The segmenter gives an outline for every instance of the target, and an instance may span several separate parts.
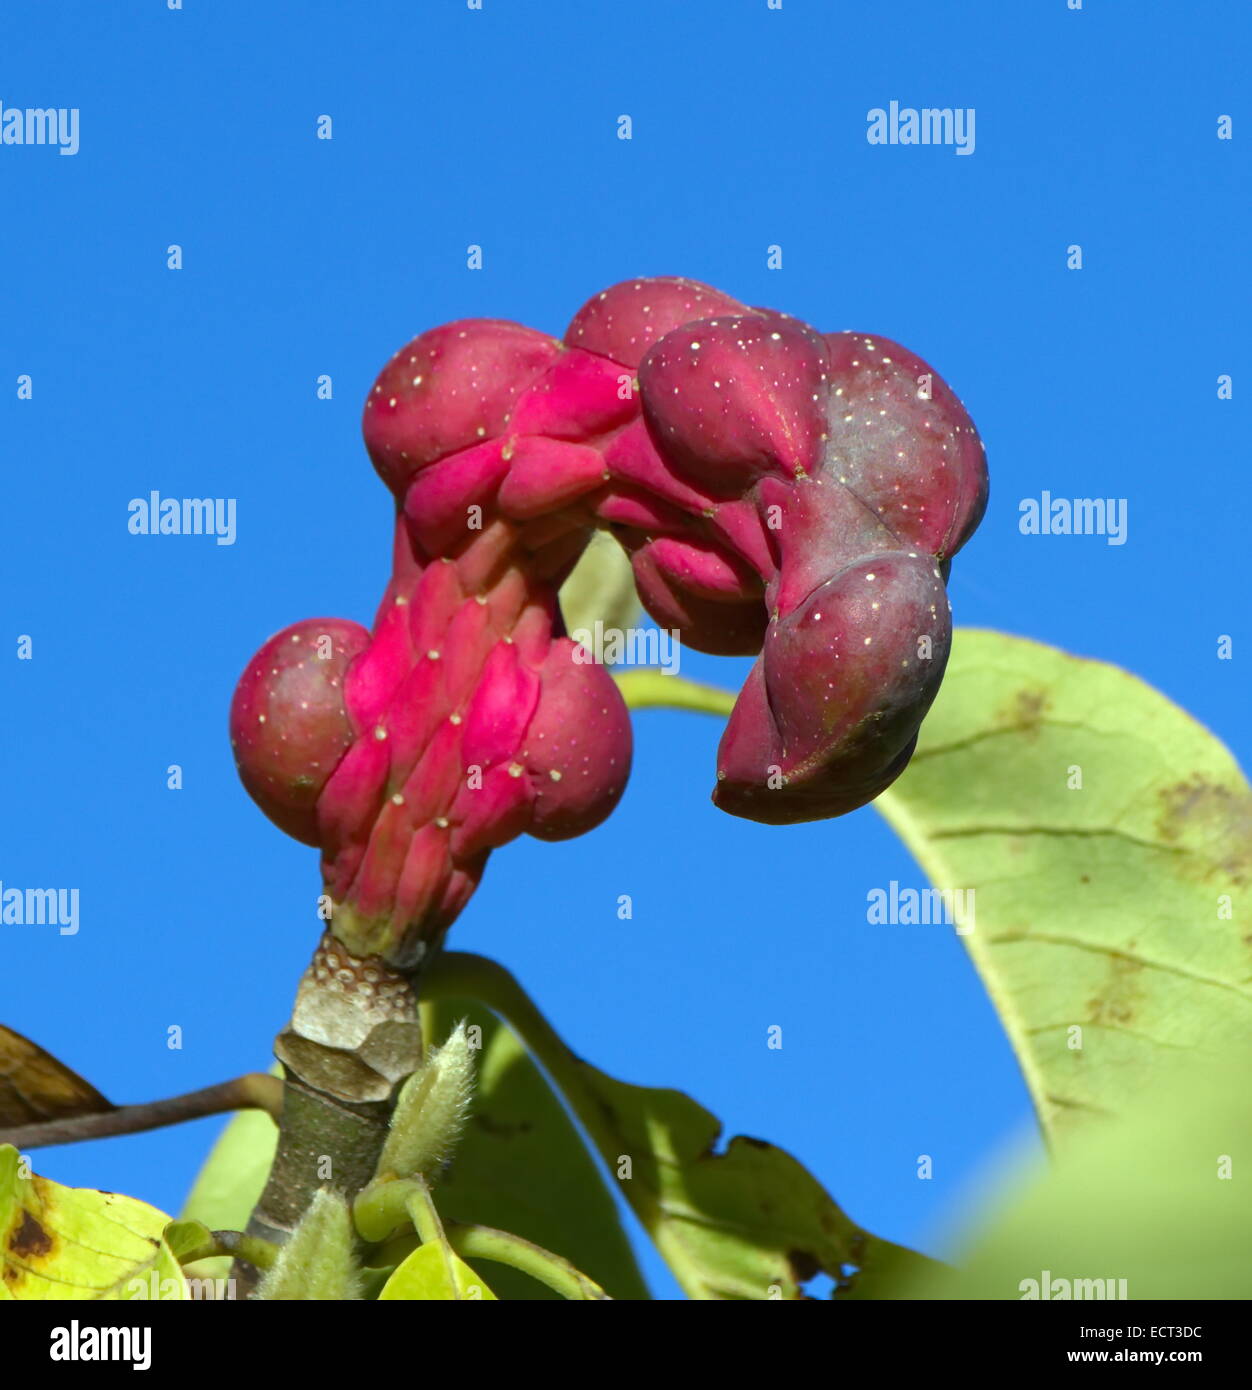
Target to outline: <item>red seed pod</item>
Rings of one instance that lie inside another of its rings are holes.
[[[941,558],[951,558],[975,530],[985,511],[988,489],[984,447],[967,412],[941,377],[921,359],[899,345],[881,337],[847,332],[826,335],[830,356],[829,444],[826,453],[825,477],[846,484],[889,526],[900,541]]]
[[[638,366],[652,344],[673,329],[694,320],[744,311],[744,305],[710,286],[686,278],[660,276],[620,282],[588,300],[571,321],[564,340],[571,347],[598,354],[632,369]]]
[[[350,745],[355,733],[346,711],[344,685],[349,665],[369,645],[369,634],[359,624],[339,619],[309,619],[287,628],[266,642],[250,661],[235,690],[230,713],[230,736],[241,781],[258,805],[281,829],[307,844],[318,845],[316,801]]]
[[[554,361],[562,349],[555,339],[505,320],[466,319],[425,332],[397,352],[378,377],[366,401],[362,428],[367,448],[379,475],[396,496],[401,496],[416,473],[436,460],[500,434],[522,392]]]
[[[238,683],[230,723],[242,780],[263,809],[289,833],[321,848],[335,931],[351,950],[413,967],[465,906],[492,851],[523,832],[554,841],[591,830],[618,804],[630,769],[632,735],[623,699],[608,672],[562,632],[557,590],[595,527],[611,530],[630,555],[639,595],[653,618],[695,649],[757,657],[720,742],[715,802],[729,812],[774,824],[837,815],[870,801],[904,769],[942,676],[950,639],[945,565],[980,520],[987,492],[984,450],[960,402],[924,362],[895,343],[857,333],[822,335],[790,316],[747,306],[700,282],[659,276],[622,282],[587,301],[560,342],[507,320],[467,319],[425,332],[393,356],[368,395],[363,424],[367,450],[398,504],[391,577],[370,634],[350,622],[299,623],[265,645]]]
[[[541,690],[538,705],[518,749],[519,762],[527,769],[535,790],[535,808],[530,833],[543,840],[560,840],[580,835],[600,824],[618,804],[628,779],[632,754],[632,736],[628,711],[618,688],[604,667],[590,662],[588,651],[566,637],[553,642],[541,672]]]
[[[739,497],[763,474],[791,480],[811,476],[820,465],[826,428],[827,353],[822,338],[805,325],[778,315],[754,313],[720,317],[685,325],[670,332],[651,349],[638,369],[645,417],[654,442],[679,477],[715,498]]]

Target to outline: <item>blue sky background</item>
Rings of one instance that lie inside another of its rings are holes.
[[[359,442],[359,409],[377,369],[412,334],[458,316],[505,316],[556,333],[595,291],[635,274],[685,274],[831,330],[854,328],[896,338],[931,362],[965,401],[986,441],[993,478],[988,518],[953,570],[956,621],[1018,633],[1129,667],[1191,710],[1249,763],[1246,387],[1247,207],[1247,5],[987,0],[947,5],[685,0],[398,3],[50,3],[6,10],[0,72],[4,105],[80,107],[81,152],[0,146],[0,450],[0,678],[5,716],[0,880],[81,888],[81,933],[1,926],[0,1018],[63,1057],[119,1103],[154,1098],[264,1066],[315,938],[316,855],[272,829],[238,786],[225,730],[231,690],[249,655],[277,628],[314,614],[370,619],[388,573],[389,501]],[[618,1077],[687,1089],[736,1131],[773,1139],[806,1163],[854,1218],[876,1233],[941,1254],[996,1157],[1031,1131],[1026,1088],[959,939],[941,928],[867,926],[866,891],[921,875],[874,811],[782,831],[731,819],[709,805],[719,724],[693,715],[639,714],[635,773],[619,813],[591,836],[556,847],[523,840],[499,853],[450,942],[500,959],[517,973],[575,1049]],[[41,1153],[41,1172],[177,1208],[220,1121]],[[238,498],[238,542],[128,535],[127,501],[150,492]],[[1129,499],[1128,542],[1019,535],[1017,502],[1042,492]],[[976,152],[868,145],[865,113],[891,102],[976,108]],[[684,653],[684,674],[737,686],[747,665]],[[1215,660],[1220,633],[1234,636],[1235,661]],[[14,659],[18,634],[33,636],[34,661]],[[333,142],[313,138],[320,114],[334,117]],[[464,268],[469,243],[484,247],[485,269]],[[184,766],[184,790],[166,790],[168,764]],[[1218,374],[1234,375],[1234,400],[1217,400]],[[616,919],[618,894],[634,896],[634,920]],[[1215,138],[1220,114],[1234,115],[1234,141]],[[333,376],[334,400],[316,400],[318,374]],[[184,247],[185,269],[166,269],[168,244]],[[1066,270],[1069,244],[1083,245],[1084,269]],[[620,114],[632,115],[634,140],[615,138]],[[915,1176],[920,1153],[934,1157],[932,1181]]]

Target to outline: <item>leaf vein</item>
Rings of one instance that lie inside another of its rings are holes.
[[[930,832],[931,839],[955,839],[988,835],[1017,836],[1043,835],[1047,836],[1085,838],[1112,838],[1166,854],[1185,855],[1193,852],[1182,846],[1164,845],[1157,841],[1141,838],[1113,828],[1058,827],[1050,826],[992,826],[963,827],[948,829],[937,829]]]
[[[1096,954],[1134,962],[1147,968],[1232,992],[1242,998],[1252,1001],[1252,993],[1234,983],[1146,957],[1136,952],[1116,949],[1071,937],[1048,934],[1038,934],[1027,931],[1019,931],[998,934],[988,938],[990,945],[1034,943],[1066,946]]]

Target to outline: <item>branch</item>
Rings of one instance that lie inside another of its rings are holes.
[[[245,1109],[264,1109],[277,1120],[281,1112],[282,1083],[278,1078],[261,1073],[250,1073],[203,1089],[143,1104],[117,1107],[107,1110],[31,1124],[0,1131],[0,1143],[11,1144],[20,1151],[93,1139],[136,1133],[227,1112]]]
[[[278,1255],[278,1247],[269,1242],[235,1231],[226,1230],[210,1231],[205,1227],[203,1238],[196,1244],[179,1251],[177,1255],[179,1263],[183,1268],[204,1260],[220,1257],[226,1257],[244,1260],[259,1270],[264,1271],[272,1267]]]
[[[485,1226],[447,1222],[446,1227],[447,1239],[453,1250],[464,1259],[484,1259],[507,1265],[528,1275],[568,1300],[587,1301],[607,1301],[609,1297],[602,1288],[563,1258],[516,1235]]]
[[[387,1137],[396,1092],[422,1061],[420,1021],[413,979],[378,957],[356,957],[327,930],[301,981],[291,1019],[276,1040],[275,1052],[285,1071],[284,1108],[276,1153],[267,1183],[248,1223],[247,1234],[281,1246],[295,1230],[316,1192],[330,1180],[349,1200],[371,1182]],[[241,1298],[249,1296],[255,1279],[249,1267],[236,1264],[233,1272]]]
[[[734,693],[715,686],[707,685],[654,671],[627,671],[613,674],[628,708],[676,708],[728,717],[738,697]]]
[[[436,1243],[454,1251],[464,1259],[484,1259],[514,1267],[570,1300],[599,1301],[610,1299],[604,1289],[563,1258],[519,1236],[490,1227],[440,1220],[426,1182],[422,1178],[380,1180],[356,1196],[353,1212],[358,1233],[370,1244],[382,1243],[408,1217],[421,1244]],[[455,1287],[455,1276],[449,1268],[449,1282]]]

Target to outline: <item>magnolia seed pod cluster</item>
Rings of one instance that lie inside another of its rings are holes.
[[[231,735],[242,782],[261,808],[286,832],[320,849],[335,933],[356,955],[380,955],[401,968],[414,967],[468,903],[491,851],[523,833],[554,840],[581,834],[603,821],[620,799],[632,761],[630,721],[613,679],[566,635],[557,593],[595,531],[609,532],[629,555],[640,599],[655,620],[697,651],[757,657],[719,745],[713,801],[728,813],[777,824],[835,816],[867,803],[903,771],[944,672],[951,636],[946,567],[980,521],[988,497],[984,449],[963,406],[927,363],[888,339],[852,332],[824,334],[781,312],[750,308],[694,280],[663,277],[624,281],[587,301],[560,341],[513,322],[472,318],[427,331],[394,354],[370,391],[363,416],[365,447],[397,506],[391,576],[370,631],[346,619],[307,619],[270,638],[244,670],[231,709]]]

